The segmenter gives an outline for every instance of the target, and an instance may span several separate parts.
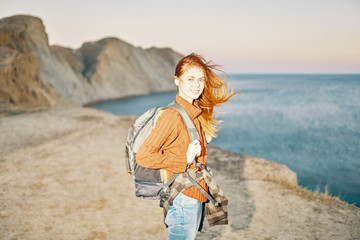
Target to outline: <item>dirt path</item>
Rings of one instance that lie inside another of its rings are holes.
[[[0,239],[163,239],[167,239],[167,231],[162,224],[162,215],[158,208],[158,202],[138,199],[134,197],[133,181],[130,176],[125,175],[124,154],[124,146],[128,128],[134,119],[130,117],[119,117],[92,109],[84,108],[67,108],[0,118]],[[284,180],[293,178],[281,166],[261,160],[227,152],[210,146],[209,151],[209,165],[214,167],[217,181],[227,194],[230,202],[230,224],[226,226],[218,226],[210,228],[205,224],[203,232],[198,235],[197,239],[360,239],[360,209],[345,205],[335,207],[316,200],[309,201],[294,193],[292,189],[287,188],[267,180],[284,174]]]

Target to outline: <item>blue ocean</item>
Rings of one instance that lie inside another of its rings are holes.
[[[292,170],[297,173],[299,185],[310,190],[324,192],[326,188],[328,193],[350,203],[360,207],[360,74],[345,74],[341,75],[331,74],[299,74],[282,74],[276,75],[243,74],[239,75],[230,75],[228,80],[233,88],[242,93],[236,95],[228,102],[221,107],[216,109],[217,118],[224,121],[220,126],[218,137],[211,142],[215,146],[243,154],[266,159],[286,165]],[[175,98],[176,92],[172,92],[115,100],[106,101],[91,107],[121,115],[140,115],[149,108],[156,106],[164,106]]]

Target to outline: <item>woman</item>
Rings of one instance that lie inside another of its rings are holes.
[[[236,93],[230,92],[229,94],[227,84],[212,70],[218,70],[217,65],[212,65],[199,55],[193,53],[180,60],[176,67],[174,81],[178,88],[178,93],[176,100],[188,113],[200,135],[200,142],[197,140],[190,142],[190,138],[186,127],[181,117],[177,111],[173,109],[165,109],[157,120],[156,125],[137,153],[136,160],[138,164],[144,167],[155,169],[164,169],[167,173],[167,180],[171,177],[171,173],[181,173],[186,171],[188,162],[189,164],[196,158],[196,162],[206,165],[206,144],[210,141],[212,137],[216,137],[216,125],[221,122],[214,120],[212,116],[214,107],[219,106],[230,99]],[[169,229],[169,239],[194,239],[198,230],[202,214],[202,203],[208,199],[194,186],[178,194],[169,208],[166,217],[165,222]],[[207,191],[208,187],[203,179],[198,184]],[[195,168],[192,164],[189,168]]]

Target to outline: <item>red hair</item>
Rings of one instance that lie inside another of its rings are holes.
[[[200,96],[197,101],[199,107],[201,108],[202,112],[199,118],[202,127],[206,134],[207,135],[213,137],[218,137],[215,133],[219,130],[215,127],[222,122],[214,119],[213,118],[213,109],[228,101],[231,97],[237,93],[232,90],[229,92],[228,86],[225,78],[222,78],[217,74],[213,71],[218,71],[227,75],[223,71],[218,68],[221,66],[212,63],[211,61],[207,61],[201,56],[194,53],[189,54],[191,55],[186,56],[179,61],[176,67],[175,72],[176,77],[180,78],[189,67],[198,67],[204,71],[205,81],[203,93]]]

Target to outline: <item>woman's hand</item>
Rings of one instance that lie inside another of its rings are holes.
[[[205,135],[207,143],[209,143],[212,139],[212,137],[207,135],[205,132]]]
[[[186,157],[187,155],[187,163],[191,163],[195,158],[195,157],[200,156],[201,152],[201,146],[199,140],[195,140],[191,142],[188,147]]]

